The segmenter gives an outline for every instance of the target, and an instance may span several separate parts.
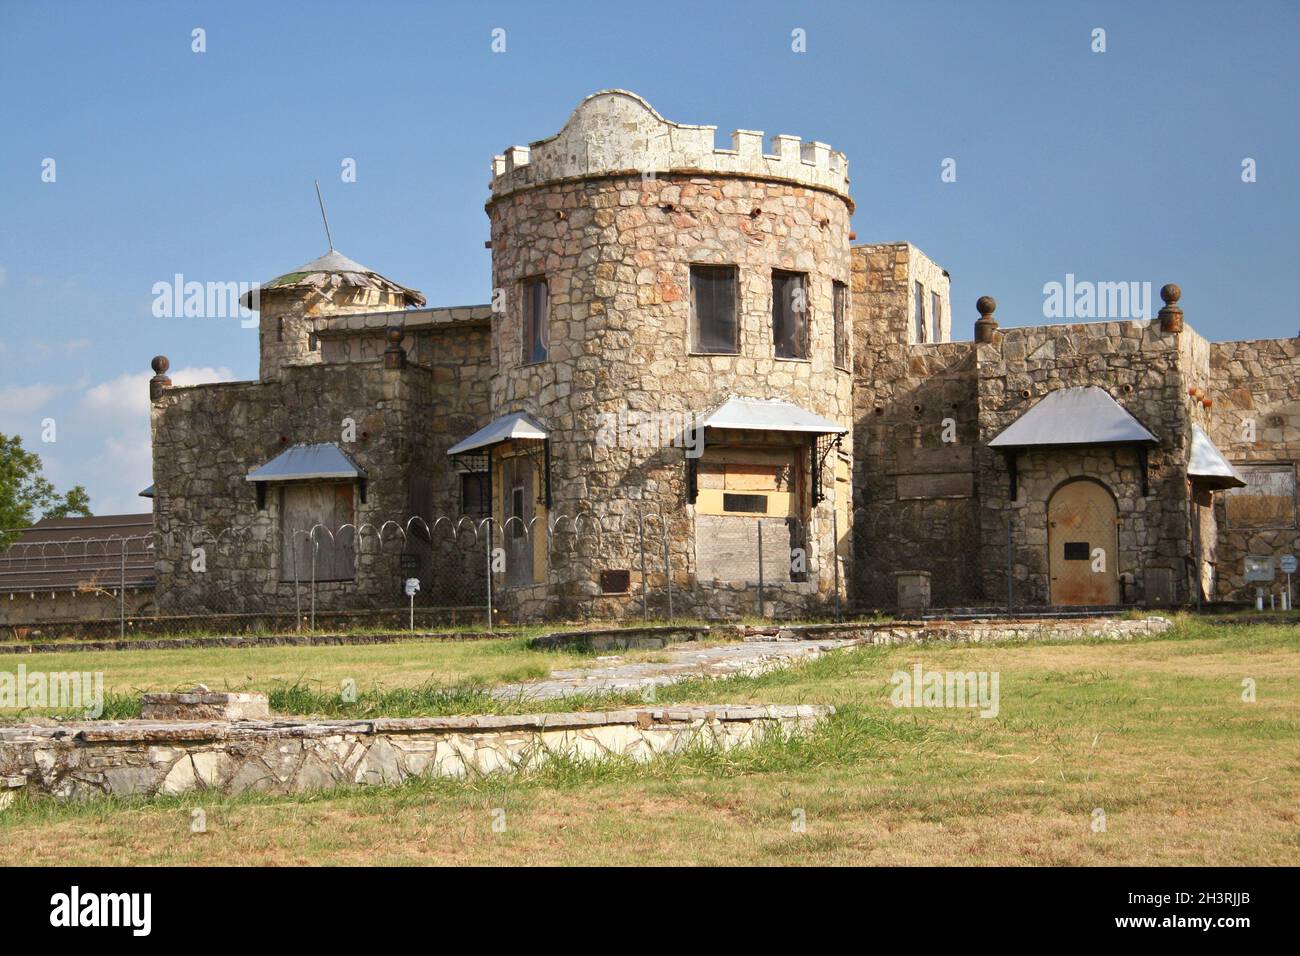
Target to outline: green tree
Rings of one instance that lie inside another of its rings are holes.
[[[0,434],[0,545],[5,544],[3,530],[29,527],[39,517],[90,516],[89,497],[82,485],[75,486],[64,495],[59,494],[52,483],[44,477],[42,463],[38,455],[24,449],[20,437]]]

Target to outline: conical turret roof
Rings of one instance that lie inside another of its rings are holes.
[[[418,307],[426,304],[426,299],[419,291],[401,285],[362,265],[332,248],[328,253],[261,285],[261,290],[315,289],[323,292],[346,286],[357,288],[373,289],[403,296],[406,305]],[[245,307],[251,308],[251,293],[246,293],[240,300]]]

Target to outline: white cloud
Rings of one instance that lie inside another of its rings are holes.
[[[100,450],[86,459],[75,480],[85,485],[92,494],[93,508],[97,514],[138,513],[149,510],[149,502],[138,497],[138,492],[152,482],[152,460],[149,427],[148,383],[153,373],[143,372],[122,375],[87,389],[77,411],[91,417],[103,436]],[[227,367],[185,367],[169,374],[175,386],[184,386],[234,380],[233,372]]]
[[[68,386],[38,383],[29,385],[7,385],[0,389],[0,433],[29,437],[38,434],[41,428],[41,411],[62,393],[68,390]]]
[[[149,372],[126,373],[88,389],[81,403],[84,410],[94,415],[101,421],[137,419],[141,425],[148,428],[148,384],[153,374]],[[186,367],[170,374],[173,385],[183,386],[233,380],[233,373],[227,367]]]
[[[66,386],[39,383],[25,386],[9,385],[0,390],[0,407],[6,414],[21,415],[29,414],[43,407],[51,400],[65,390]]]

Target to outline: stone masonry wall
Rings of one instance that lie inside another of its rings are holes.
[[[161,538],[157,569],[159,608],[165,612],[250,611],[294,607],[294,584],[280,581],[279,495],[275,485],[268,485],[265,509],[258,510],[255,488],[245,475],[296,442],[338,442],[368,474],[366,502],[356,499],[356,524],[370,527],[357,535],[357,580],[316,584],[321,608],[402,605],[399,559],[404,544],[389,531],[381,545],[377,533],[384,520],[404,520],[420,502],[411,476],[433,473],[432,451],[423,430],[431,412],[432,374],[416,365],[395,371],[375,362],[284,367],[280,380],[168,388],[152,409],[156,531]],[[205,547],[207,570],[202,574],[191,571],[190,548],[197,543]],[[343,418],[356,422],[356,442],[343,443]],[[413,550],[423,555],[421,577],[429,574],[427,545]]]
[[[970,342],[910,345],[912,291],[918,265],[924,265],[930,282],[937,268],[908,242],[854,247],[852,258],[854,365],[854,535],[850,598],[857,607],[893,607],[896,601],[894,572],[908,570],[931,572],[931,600],[935,606],[961,606],[980,603],[982,594],[978,560],[979,534],[973,452],[979,433],[974,344]],[[949,311],[946,283],[943,287],[944,311]]]
[[[667,516],[675,585],[682,600],[690,600],[696,565],[692,509],[687,506],[684,457],[681,448],[601,447],[596,440],[602,413],[699,415],[731,395],[785,399],[847,426],[850,418],[850,375],[833,367],[832,281],[848,282],[848,206],[839,196],[788,184],[662,174],[653,179],[619,177],[554,184],[499,198],[490,204],[495,286],[506,291],[507,311],[493,322],[493,414],[525,409],[551,430],[554,515],[599,510],[612,532],[601,535],[601,553],[588,563],[553,567],[554,593],[566,613],[606,613],[636,598],[596,598],[600,568],[639,567],[633,515],[658,511]],[[694,355],[689,352],[689,264],[725,264],[737,267],[741,348],[738,355]],[[810,360],[782,360],[772,357],[771,269],[808,272],[812,346]],[[518,281],[543,273],[550,284],[551,324],[548,362],[523,365]],[[791,601],[822,603],[832,585],[830,499],[813,514],[810,583],[784,587]],[[827,495],[834,493],[832,467],[823,478]]]
[[[1300,338],[1212,343],[1209,347],[1208,387],[1214,404],[1208,414],[1207,430],[1224,455],[1234,464],[1267,463],[1291,464],[1293,469],[1300,458]],[[1300,555],[1300,530],[1295,527],[1253,530],[1233,528],[1226,514],[1225,493],[1216,493],[1216,516],[1219,534],[1215,598],[1222,600],[1253,601],[1255,586],[1244,579],[1244,560],[1247,555],[1279,557],[1285,554]],[[1248,441],[1247,420],[1253,420],[1255,442]],[[1285,579],[1279,571],[1275,593]]]
[[[1007,522],[1014,522],[1014,571],[1017,604],[1043,604],[1049,601],[1046,512],[1048,499],[1059,484],[1072,477],[1092,477],[1106,485],[1117,499],[1119,515],[1119,573],[1134,576],[1128,600],[1146,601],[1148,589],[1173,590],[1173,601],[1184,602],[1189,595],[1191,544],[1186,469],[1190,429],[1185,402],[1186,389],[1177,335],[1162,333],[1158,322],[1135,321],[1002,329],[992,343],[976,345],[979,368],[980,444],[977,455],[983,545],[981,554],[986,594],[1006,595]],[[1141,496],[1137,452],[1107,447],[1026,451],[1019,454],[1019,495],[1016,503],[1008,502],[1009,478],[1005,456],[985,445],[1052,389],[1100,384],[1161,441],[1150,453],[1150,495]]]

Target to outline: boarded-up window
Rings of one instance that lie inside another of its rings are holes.
[[[312,557],[315,549],[315,581],[353,581],[355,573],[354,484],[336,483],[288,484],[281,490],[281,581],[311,581],[313,573]]]
[[[523,332],[523,363],[528,364],[547,361],[549,344],[549,303],[548,288],[545,278],[526,279],[523,284],[523,303],[524,313]]]
[[[1247,483],[1246,487],[1230,489],[1225,496],[1227,527],[1242,529],[1288,529],[1296,527],[1296,478],[1294,464],[1239,465],[1237,469]]]
[[[785,516],[797,514],[796,478],[794,469],[795,451],[786,450],[712,448],[707,451],[697,467],[698,487],[696,509],[700,514],[739,514]]]
[[[808,355],[808,307],[805,276],[801,274],[774,270],[772,274],[772,299],[775,357],[787,359],[806,359]]]
[[[692,265],[690,269],[691,301],[691,350],[698,353],[733,354],[739,352],[736,298],[736,272],[733,267]]]
[[[839,368],[848,368],[849,352],[849,342],[846,311],[847,307],[847,286],[840,282],[834,282],[833,288],[834,340],[834,365]]]

